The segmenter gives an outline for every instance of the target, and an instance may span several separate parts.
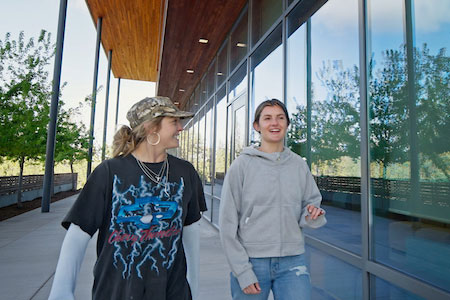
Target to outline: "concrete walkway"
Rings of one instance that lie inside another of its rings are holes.
[[[51,213],[41,213],[40,208],[7,220],[0,222],[0,296],[2,300],[42,300],[48,297],[53,279],[53,277],[65,231],[61,226],[60,222],[76,199],[76,195],[51,204]],[[200,295],[199,300],[226,300],[231,299],[229,288],[229,268],[221,248],[217,229],[203,218],[201,222],[200,285]],[[95,236],[89,244],[79,276],[75,295],[77,299],[82,300],[91,299],[91,289],[93,280],[92,271],[96,256],[95,250],[96,242]]]

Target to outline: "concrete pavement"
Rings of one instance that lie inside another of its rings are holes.
[[[2,300],[44,300],[48,297],[53,279],[53,277],[65,231],[60,224],[62,219],[76,199],[76,195],[51,204],[51,213],[41,213],[39,209],[34,210],[4,221],[0,222],[0,296]],[[219,241],[218,230],[203,218],[201,222],[200,283],[200,295],[199,300],[226,300],[231,299],[229,288],[229,269]],[[79,276],[75,293],[76,299],[82,300],[91,299],[91,289],[93,280],[92,271],[96,256],[95,250],[96,238],[94,237],[89,243]]]

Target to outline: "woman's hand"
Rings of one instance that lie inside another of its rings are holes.
[[[325,214],[325,212],[323,209],[316,207],[315,206],[310,204],[310,205],[307,206],[307,208],[309,215],[308,215],[305,217],[307,221],[312,220],[310,219],[314,220],[318,218],[320,216]]]
[[[261,290],[260,286],[258,282],[257,282],[250,285],[243,289],[243,292],[246,294],[258,294],[262,291]]]

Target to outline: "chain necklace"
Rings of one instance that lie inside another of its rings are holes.
[[[169,164],[167,155],[166,158],[163,163],[157,175],[154,171],[153,171],[146,165],[136,157],[133,155],[135,158],[139,167],[146,176],[158,186],[162,184],[163,175],[165,170],[165,176],[166,178],[164,186],[164,191],[167,196],[170,197],[169,192],[168,176],[169,168]]]

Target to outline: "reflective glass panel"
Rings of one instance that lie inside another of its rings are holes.
[[[255,45],[258,41],[274,23],[280,16],[282,12],[283,5],[281,0],[252,0],[252,23],[251,27],[252,33],[252,45]]]
[[[206,119],[205,142],[205,180],[204,184],[205,192],[212,194],[212,149],[213,145],[212,126],[213,109],[214,99],[212,98],[209,102],[206,107],[206,113],[205,117]]]
[[[209,99],[214,93],[215,89],[215,59],[211,64],[207,74],[207,93]]]
[[[370,290],[371,292],[371,298],[378,300],[390,300],[394,299],[403,300],[425,300],[425,299],[409,292],[390,283],[378,277],[371,275],[371,281],[372,285]]]
[[[194,116],[193,122],[193,154],[192,163],[198,172],[199,171],[198,166],[198,137],[199,127],[198,118],[198,114]]]
[[[322,204],[327,213],[328,224],[317,230],[305,230],[305,232],[347,250],[361,254],[361,199],[360,188],[361,184],[360,173],[359,78],[358,0],[329,0],[311,19],[311,64],[312,73],[311,142],[311,171],[315,178],[323,198]]]
[[[282,32],[282,28],[280,24],[258,48],[251,57],[251,90],[251,106],[249,123],[252,124],[254,111],[259,104],[265,100],[275,98],[282,100],[282,80],[283,76],[282,59],[282,49],[281,44]],[[259,141],[259,136],[252,126],[250,126],[251,130],[250,137],[251,142]]]
[[[310,149],[307,149],[307,101],[306,78],[306,24],[299,23],[305,11],[298,5],[290,14],[287,20],[288,24],[287,55],[287,83],[286,92],[287,90],[286,105],[288,110],[291,123],[288,129],[287,138],[287,145],[292,151],[307,159],[309,158]]]
[[[194,142],[193,133],[193,125],[192,127],[193,122],[191,121],[188,126],[188,137],[187,154],[187,160],[193,163],[193,144],[194,146],[193,140]]]
[[[244,14],[239,21],[235,28],[231,33],[230,39],[231,43],[230,64],[230,70],[232,71],[246,55],[248,50],[248,15],[247,8]]]
[[[406,12],[402,0],[383,3],[372,0],[369,5],[372,67],[370,75],[369,97],[370,113],[370,154],[371,198],[373,215],[372,238],[372,249],[373,259],[450,292],[450,184],[450,58],[448,54],[450,43],[450,3],[436,0],[413,1],[413,12]],[[411,21],[415,45],[406,39],[408,26],[404,26],[403,19]]]
[[[227,113],[226,109],[227,100],[225,87],[221,88],[216,95],[216,99],[217,103],[215,112],[216,116],[215,124],[216,128],[215,133],[215,162],[214,179],[214,183],[213,192],[214,196],[220,197],[224,178],[225,174],[226,152],[226,117]]]
[[[228,101],[232,102],[233,100],[243,92],[247,90],[247,64],[243,63],[230,79],[230,91]]]
[[[333,256],[329,255],[318,249],[307,245],[305,254],[306,256],[311,279],[312,291],[311,299],[318,300],[344,299],[349,300],[358,300],[363,299],[362,292],[362,277],[361,270]]]
[[[200,101],[199,105],[201,106],[206,102],[207,94],[207,78],[205,77],[201,80],[200,89]]]
[[[204,182],[205,178],[204,160],[205,156],[205,126],[206,122],[205,115],[205,110],[206,109],[202,108],[199,113],[199,134],[197,152],[198,150],[198,172],[200,177]]]
[[[216,75],[217,75],[216,80],[217,86],[215,87],[219,87],[225,80],[228,75],[228,59],[227,52],[228,54],[227,47],[228,49],[227,44],[228,41],[224,41],[224,45],[218,54],[217,72]]]

